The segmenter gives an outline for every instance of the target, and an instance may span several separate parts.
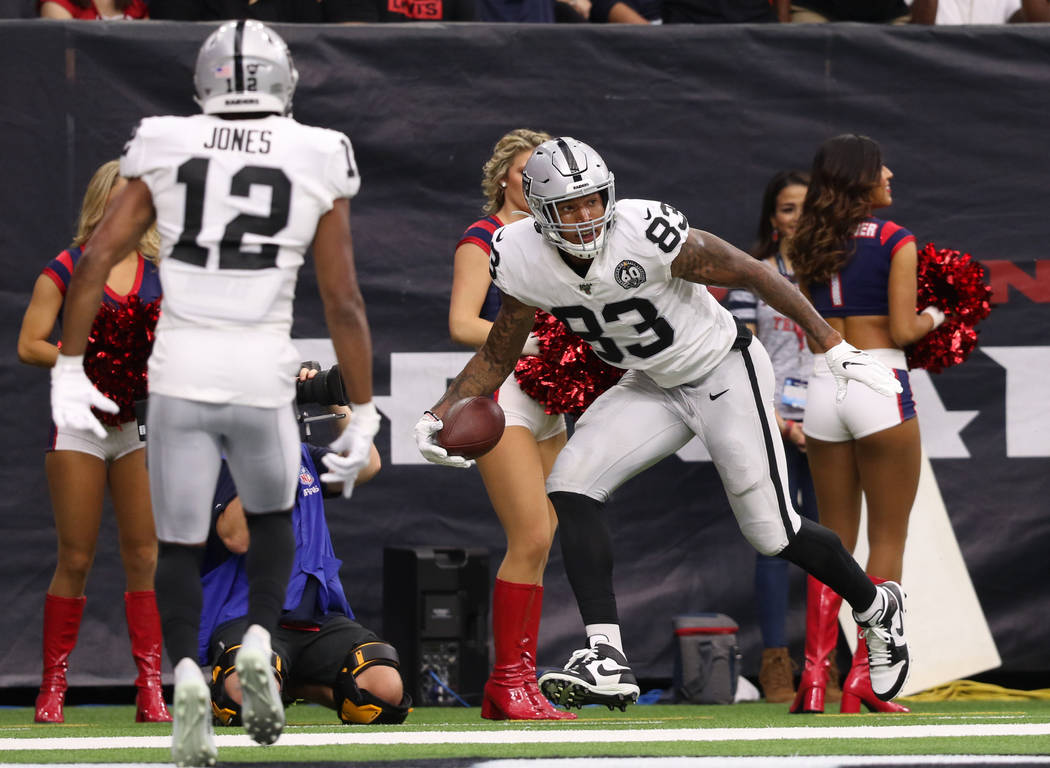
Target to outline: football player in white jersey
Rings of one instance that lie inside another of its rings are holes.
[[[798,515],[790,502],[783,448],[773,409],[774,375],[765,349],[706,291],[705,284],[747,288],[800,325],[824,351],[843,396],[848,380],[856,380],[889,397],[902,390],[892,371],[847,343],[821,318],[800,292],[774,269],[711,234],[690,228],[684,214],[666,204],[644,200],[616,200],[613,175],[593,148],[572,138],[557,138],[536,147],[523,172],[524,189],[532,216],[496,230],[489,263],[493,280],[504,293],[503,304],[486,341],[414,430],[422,454],[433,463],[464,467],[472,463],[447,453],[434,439],[448,408],[461,398],[493,392],[513,368],[537,307],[552,313],[590,344],[602,359],[630,370],[588,408],[556,462],[546,487],[558,516],[565,567],[588,634],[588,647],[573,653],[565,668],[540,677],[541,688],[553,701],[570,707],[596,702],[622,708],[640,692],[623,650],[612,582],[612,549],[602,507],[621,483],[684,446],[695,434],[704,441],[721,478],[740,529],[757,551],[789,560],[832,587],[849,602],[868,637],[873,686],[879,698],[891,699],[905,683],[909,662],[902,624],[903,595],[898,584],[873,585],[833,532]]]
[[[209,692],[196,661],[201,599],[199,572],[210,521],[211,499],[222,457],[227,460],[247,511],[252,544],[246,560],[251,589],[248,629],[235,663],[244,691],[244,728],[257,743],[272,744],[284,728],[284,711],[270,666],[269,629],[276,625],[295,553],[290,514],[297,485],[299,434],[292,406],[298,358],[290,336],[296,275],[311,242],[325,315],[353,411],[352,421],[335,443],[322,480],[352,489],[357,472],[366,465],[380,418],[372,402],[371,337],[353,260],[348,202],[361,185],[351,144],[342,133],[302,125],[288,116],[298,75],[283,39],[255,20],[222,24],[202,45],[196,62],[195,87],[203,115],[144,118],[125,147],[120,172],[130,181],[87,245],[68,291],[61,354],[52,374],[52,411],[55,424],[101,430],[89,407],[111,410],[111,404],[91,386],[83,371],[82,354],[109,267],[136,242],[155,217],[161,236],[163,308],[149,365],[148,458],[152,499],[160,548],[156,585],[167,651],[175,667],[173,758],[177,765],[210,765],[216,761]]]

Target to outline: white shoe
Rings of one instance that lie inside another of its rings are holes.
[[[627,705],[637,700],[640,690],[635,677],[624,656],[615,647],[599,643],[595,647],[575,651],[563,669],[544,673],[539,679],[539,685],[544,695],[554,703],[566,707],[581,707],[585,704],[604,704],[611,709],[617,707],[624,711]]]
[[[187,657],[182,659],[174,669],[175,683],[172,713],[173,717],[172,744],[171,748],[172,760],[176,766],[211,766],[216,764],[217,751],[214,741],[210,693],[200,668],[195,660]]]
[[[271,666],[272,652],[269,633],[259,625],[251,625],[246,632],[236,658],[235,665],[242,692],[242,708],[241,715],[245,731],[256,743],[267,745],[275,743],[282,733],[285,723],[285,713],[278,686]]]
[[[884,609],[868,622],[859,622],[867,644],[872,690],[881,701],[889,701],[899,694],[906,682],[910,671],[910,655],[903,631],[904,593],[899,584],[888,580],[876,586],[884,599]]]

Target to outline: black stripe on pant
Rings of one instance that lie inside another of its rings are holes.
[[[762,393],[758,381],[753,360],[746,346],[739,349],[742,356],[748,375],[759,419],[762,426],[763,436],[769,469],[770,478],[775,488],[779,511],[787,535],[789,546],[796,534],[791,524],[788,502],[784,495],[782,480],[773,442],[773,435],[763,403]]]

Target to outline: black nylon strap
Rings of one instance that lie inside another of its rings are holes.
[[[753,337],[753,333],[744,322],[734,317],[737,328],[737,334],[736,338],[731,346],[731,349],[742,350],[747,348],[750,344]]]
[[[355,676],[368,667],[377,664],[393,667],[400,670],[399,656],[395,648],[386,642],[378,641],[370,641],[357,646],[349,652],[344,662],[346,670]]]

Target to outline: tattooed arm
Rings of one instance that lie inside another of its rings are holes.
[[[795,321],[819,346],[824,352],[842,341],[842,336],[824,320],[797,288],[770,265],[756,259],[725,241],[709,233],[691,229],[687,239],[671,266],[672,276],[700,284],[747,288],[776,310]]]
[[[488,395],[495,391],[513,370],[529,333],[533,326],[536,309],[527,305],[508,295],[503,293],[501,307],[484,343],[452,382],[444,395],[431,410],[438,418],[442,418],[451,405],[461,399],[478,395]]]

